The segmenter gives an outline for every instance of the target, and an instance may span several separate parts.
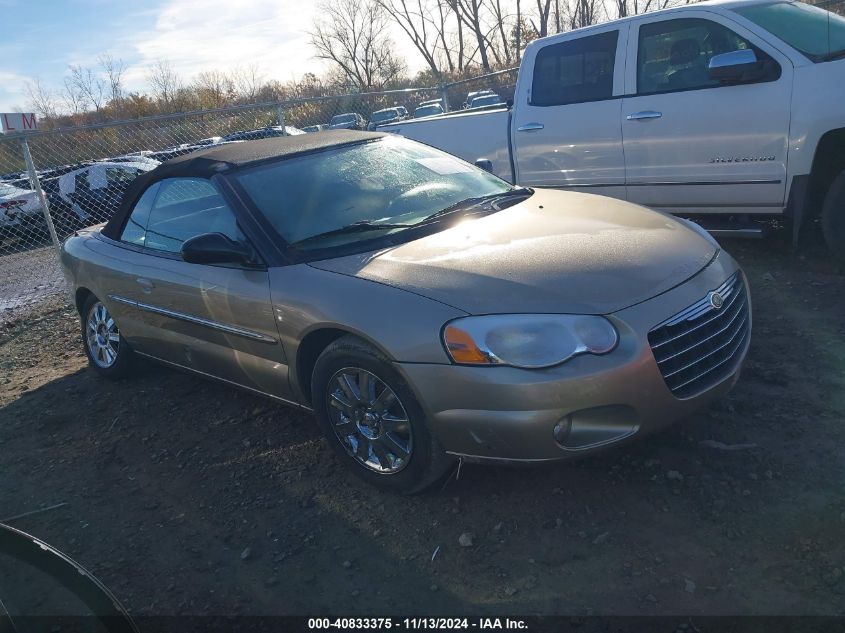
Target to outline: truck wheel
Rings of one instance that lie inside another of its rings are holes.
[[[844,169],[832,183],[825,197],[821,218],[822,229],[825,241],[832,256],[841,261],[845,261],[845,171]]]

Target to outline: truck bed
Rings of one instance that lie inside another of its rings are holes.
[[[509,110],[504,109],[467,113],[459,112],[415,120],[408,120],[377,127],[378,131],[396,133],[413,140],[427,144],[457,156],[472,163],[480,159],[491,160],[493,174],[513,183],[513,175],[508,144],[508,132]]]

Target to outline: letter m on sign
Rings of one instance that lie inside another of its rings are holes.
[[[27,130],[32,130],[37,129],[37,122],[35,114],[21,114],[22,122],[22,129]]]

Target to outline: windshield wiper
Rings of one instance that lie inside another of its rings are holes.
[[[411,227],[414,224],[398,223],[375,222],[367,220],[362,220],[328,231],[316,234],[302,239],[292,243],[288,246],[294,247],[315,240],[326,237],[338,235],[351,234],[369,231]]]
[[[468,198],[451,205],[428,216],[418,223],[418,225],[433,221],[455,212],[468,210],[498,199],[517,195],[522,196],[532,193],[531,189],[524,187],[516,187],[516,188],[503,192]]]

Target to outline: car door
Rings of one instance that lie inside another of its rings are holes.
[[[689,9],[682,18],[672,14],[640,18],[631,25],[629,40],[629,61],[626,74],[626,96],[622,103],[622,123],[628,200],[677,213],[780,212],[784,204],[793,67],[787,57],[733,21],[709,11]],[[709,61],[716,55],[745,49],[753,50],[763,73],[750,83],[725,85],[709,77]]]
[[[236,214],[212,181],[201,178],[172,178],[159,181],[148,210],[143,208],[145,194],[140,198],[123,231],[122,241],[132,246],[125,259],[131,263],[123,284],[125,295],[116,299],[136,306],[140,326],[128,338],[142,354],[282,398],[289,397],[286,357],[280,343],[271,305],[268,272],[263,268],[232,265],[208,265],[185,262],[180,255],[181,246],[188,239],[206,233],[220,233],[238,242],[250,243]]]
[[[516,182],[522,185],[572,188],[624,198],[625,169],[619,120],[624,83],[624,60],[628,27],[617,25],[592,29],[585,34],[566,34],[549,39],[526,52],[523,68],[533,68],[532,76],[521,75],[515,97],[511,130]]]

